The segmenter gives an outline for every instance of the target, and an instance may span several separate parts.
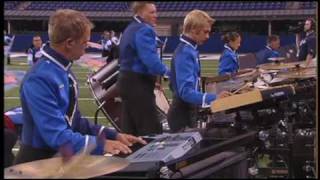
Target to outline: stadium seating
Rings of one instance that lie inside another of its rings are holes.
[[[157,1],[156,4],[158,11],[189,11],[195,9],[216,11],[219,10],[225,10],[229,11],[240,10],[277,10],[286,9],[288,2],[272,1],[257,2],[241,1],[236,2],[234,1],[227,2],[225,1],[190,1],[186,2],[178,1]],[[64,8],[68,8],[83,11],[116,11],[121,12],[126,11],[126,12],[130,11],[130,2],[121,1],[117,2],[113,1],[109,2],[97,1],[90,2],[70,1],[30,1],[31,3],[24,10],[52,10]],[[300,9],[316,9],[316,1],[307,1],[305,2],[300,2]],[[5,10],[14,10],[21,1],[5,1]]]
[[[300,5],[301,9],[315,9],[316,7],[316,3],[318,2],[314,1],[304,1],[306,2],[301,2],[301,7]]]
[[[238,10],[277,10],[286,9],[288,2],[279,2],[281,1],[274,2],[270,1],[258,2],[240,1],[236,2],[214,1],[190,1],[186,2],[178,1],[157,1],[156,4],[158,11],[189,11],[194,9],[209,10],[217,11],[218,10],[231,10],[229,11]],[[91,2],[69,1],[31,1],[30,5],[24,10],[53,10],[63,8],[68,8],[83,11],[130,11],[130,2],[114,2],[116,1],[108,2],[99,2],[95,1]],[[306,1],[304,2],[300,2],[300,9],[316,9],[316,1]],[[21,1],[6,1],[4,9],[7,10],[14,10]]]
[[[4,4],[4,9],[7,10],[14,10],[17,6],[17,5],[21,3],[22,2],[16,1],[6,1]]]
[[[286,7],[286,2],[215,2],[211,1],[207,2],[199,1],[190,1],[186,3],[184,2],[157,2],[156,4],[159,11],[189,11],[194,9],[209,10],[270,10],[285,9]]]
[[[53,10],[58,9],[65,8],[83,11],[127,11],[128,8],[127,3],[123,2],[83,2],[69,1],[65,2],[57,1],[39,1],[37,2],[31,2],[31,4],[25,9],[28,10]]]

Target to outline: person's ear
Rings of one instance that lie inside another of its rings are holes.
[[[197,29],[196,28],[192,28],[194,29],[191,29],[191,33],[194,35],[198,35],[199,33]]]
[[[195,28],[195,34],[198,35],[200,34],[202,29],[199,27],[197,28]]]
[[[69,49],[73,48],[73,47],[75,43],[75,41],[73,39],[69,38],[65,41],[65,46]]]

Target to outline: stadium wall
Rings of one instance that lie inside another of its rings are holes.
[[[257,52],[259,50],[265,47],[266,41],[267,36],[263,35],[254,35],[247,33],[242,33],[242,39],[241,46],[238,52],[241,53]],[[214,33],[204,45],[199,46],[200,53],[220,53],[223,51],[223,47],[224,43],[222,42],[220,33]],[[13,52],[23,52],[30,47],[32,42],[33,34],[26,34],[24,35],[16,35],[14,43],[12,49]],[[172,36],[167,38],[168,39],[164,53],[173,53],[179,42],[179,36]],[[287,46],[285,45],[295,44],[295,37],[292,33],[292,35],[282,34],[284,35],[280,35],[281,42],[281,46]],[[91,37],[91,42],[98,42],[101,36],[97,33],[93,33]],[[44,42],[48,41],[48,36],[45,32],[45,34],[40,34]],[[88,52],[99,52],[99,50],[90,48],[89,47]],[[166,37],[159,37],[164,40]]]

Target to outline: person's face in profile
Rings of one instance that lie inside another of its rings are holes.
[[[76,60],[80,59],[81,56],[85,54],[85,51],[88,46],[88,42],[90,41],[91,30],[88,28],[85,32],[81,39],[76,40],[72,39],[67,40],[68,46],[68,48],[71,53],[71,60]]]
[[[280,45],[280,40],[278,39],[273,41],[272,41],[270,45],[272,49],[276,49],[275,50],[279,49]]]
[[[104,34],[104,38],[109,39],[110,37],[110,33],[107,31],[105,31]]]
[[[141,9],[140,15],[143,19],[146,22],[152,26],[155,27],[157,22],[157,12],[156,7],[155,5],[150,3],[151,4],[147,4],[142,8],[144,9]]]
[[[40,48],[42,44],[42,40],[40,36],[37,36],[33,37],[33,44],[35,48]]]
[[[239,49],[239,48],[241,44],[241,37],[240,36],[238,37],[233,41],[230,41],[229,44],[229,46],[233,48],[235,50]]]
[[[311,30],[311,26],[312,22],[310,20],[306,20],[305,23],[304,27],[304,31],[307,32],[310,30]]]
[[[194,30],[194,39],[198,45],[200,45],[206,42],[209,38],[209,37],[211,30],[211,25],[208,23],[207,23],[201,28],[197,28],[199,29]]]

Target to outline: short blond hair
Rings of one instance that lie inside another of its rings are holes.
[[[206,24],[207,23],[211,26],[215,21],[214,19],[210,17],[207,13],[201,10],[194,10],[190,12],[186,15],[186,16],[184,20],[183,27],[183,33],[189,33],[194,29],[198,29],[203,28]]]
[[[88,27],[90,31],[94,26],[88,18],[82,13],[81,12],[69,9],[59,9],[61,10],[57,10],[54,14],[50,16],[48,27],[48,31],[49,39],[51,44],[58,44],[63,42],[69,38],[71,38],[75,40],[80,40],[88,29]]]
[[[148,4],[155,4],[155,2],[153,1],[136,1],[134,2],[133,2],[131,6],[132,10],[134,13],[135,14],[136,14]]]

